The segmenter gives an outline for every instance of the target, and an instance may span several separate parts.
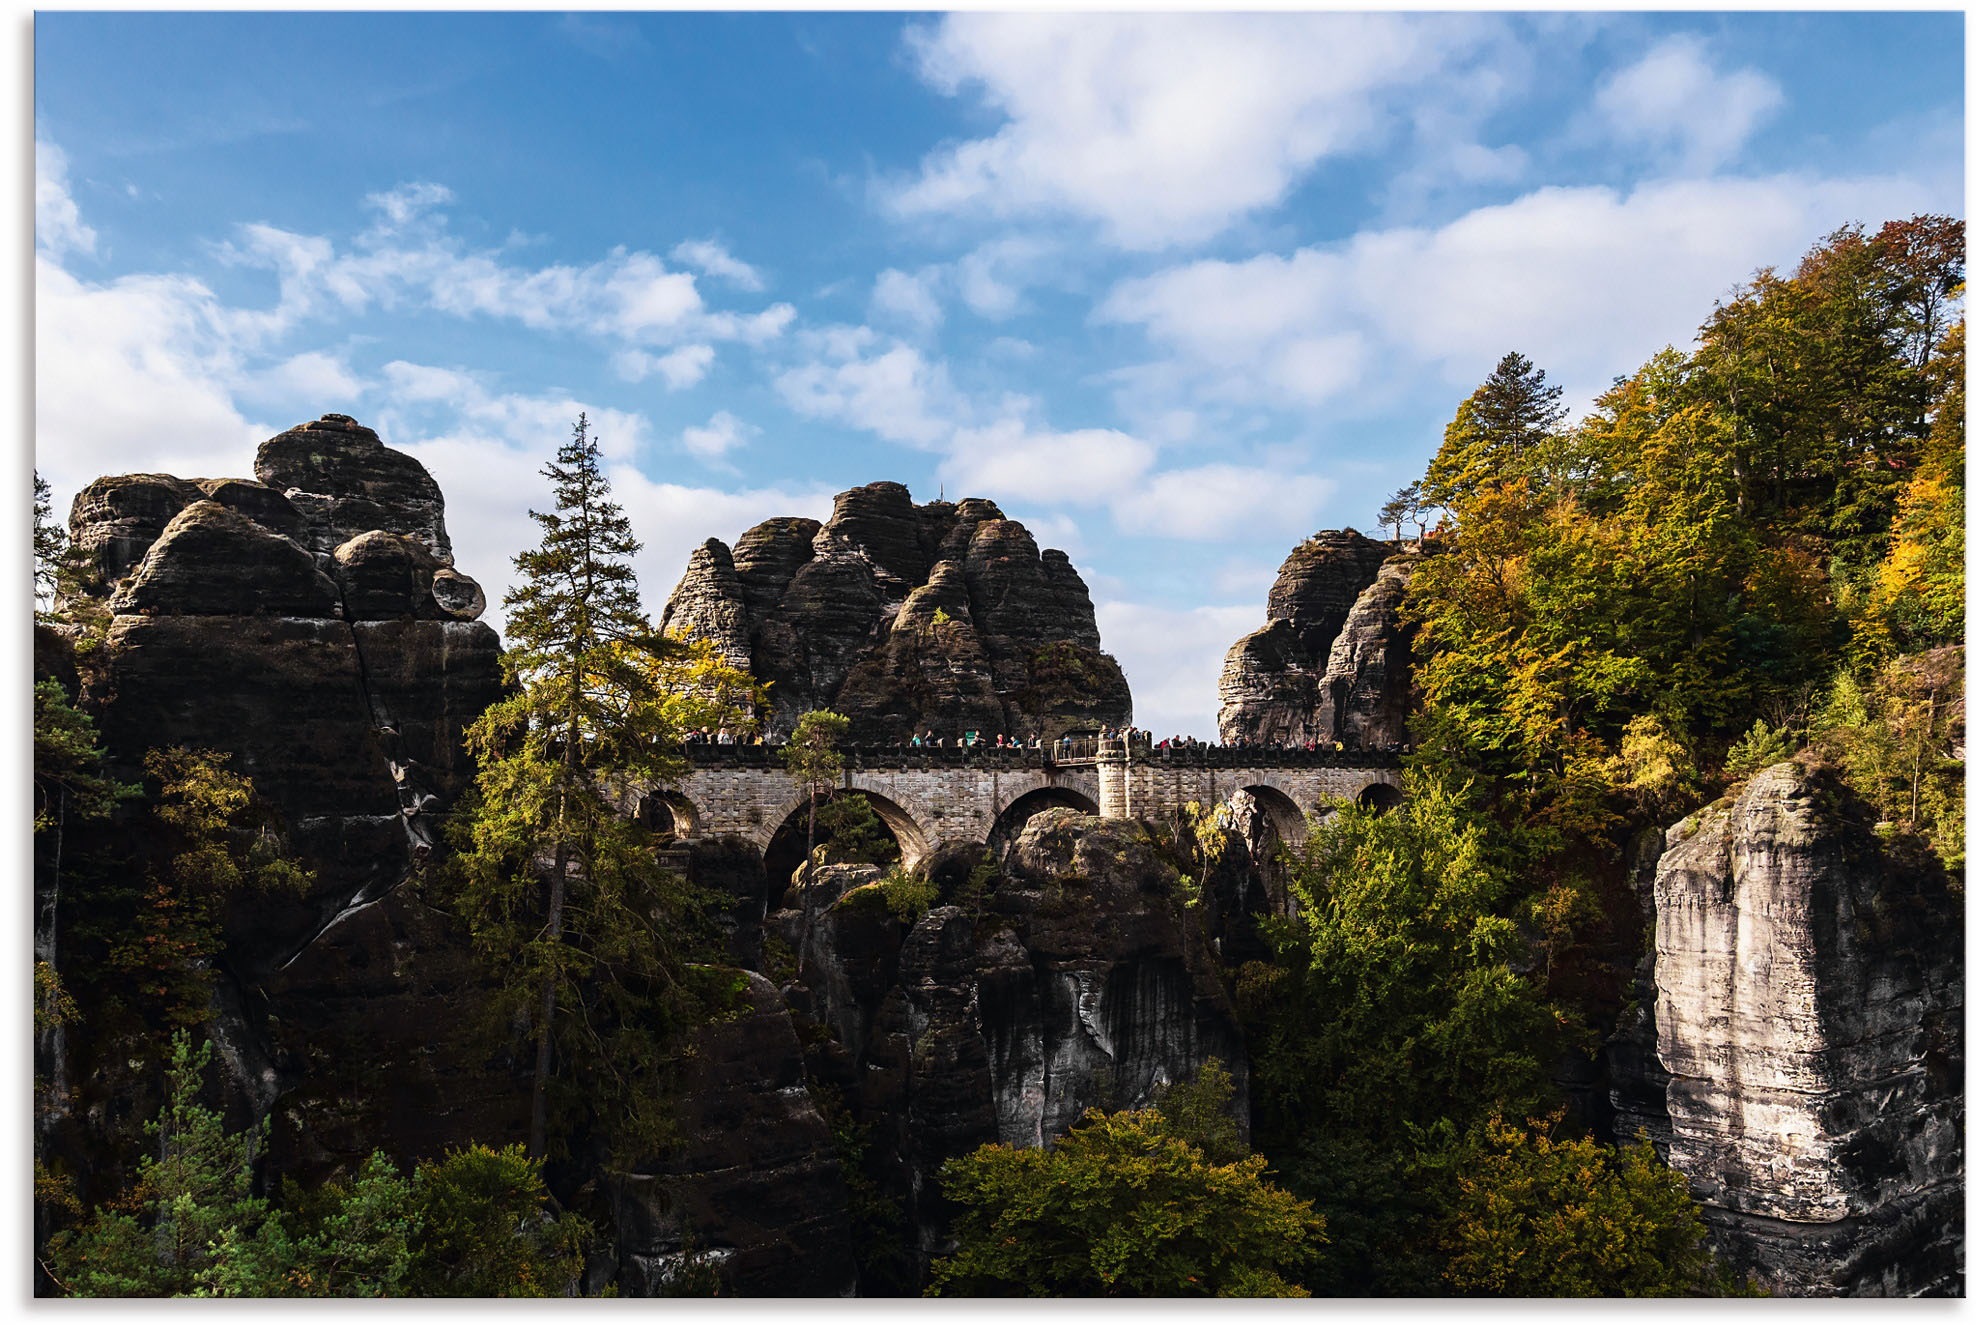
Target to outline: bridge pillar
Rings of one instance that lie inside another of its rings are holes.
[[[1152,804],[1143,770],[1135,770],[1132,753],[1126,741],[1114,739],[1099,739],[1094,762],[1098,776],[1098,807],[1100,816],[1109,820],[1148,816],[1160,808]]]

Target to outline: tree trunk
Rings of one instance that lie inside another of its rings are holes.
[[[797,957],[797,975],[799,980],[808,963],[812,925],[813,887],[805,885],[801,900],[799,934]],[[815,844],[816,810],[816,784],[812,781],[809,791],[808,822],[805,859],[803,869],[808,871],[813,863]]]
[[[557,972],[553,968],[545,975],[536,1038],[536,1057],[532,1089],[530,1130],[528,1152],[529,1158],[542,1159],[546,1150],[546,1090],[551,1064],[551,1044],[552,1024],[557,1002]],[[547,934],[550,943],[560,943],[568,864],[567,841],[558,841],[550,895]]]

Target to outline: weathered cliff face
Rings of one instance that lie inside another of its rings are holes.
[[[1403,561],[1382,579],[1382,570],[1398,551],[1397,545],[1370,539],[1351,529],[1321,532],[1292,550],[1267,597],[1267,624],[1230,647],[1220,680],[1219,729],[1224,743],[1303,744],[1316,739],[1360,748],[1397,742],[1407,706],[1410,675],[1409,637],[1399,621],[1398,606],[1409,571]]]
[[[773,985],[757,973],[736,973],[746,983],[739,1012],[704,1026],[696,1035],[681,1095],[681,1145],[667,1156],[605,1177],[619,1231],[616,1282],[626,1296],[652,1296],[680,1290],[694,1273],[716,1280],[724,1292],[744,1296],[850,1296],[858,1290],[857,1261],[849,1239],[845,1185],[832,1131],[808,1089],[803,1055],[790,1015]]]
[[[500,692],[498,639],[477,617],[485,602],[477,583],[452,568],[440,491],[418,463],[340,415],[275,436],[260,449],[256,481],[142,475],[101,478],[79,494],[71,513],[71,539],[95,557],[99,578],[87,587],[113,613],[85,689],[114,768],[131,778],[146,751],[176,745],[222,751],[279,814],[290,850],[317,872],[307,896],[240,899],[230,912],[213,1033],[238,1087],[261,1110],[288,1091],[274,1142],[282,1164],[333,1164],[363,1155],[382,1138],[412,1154],[471,1136],[502,1136],[518,1094],[433,1041],[433,1027],[461,1026],[470,997],[463,955],[441,919],[397,890],[437,843],[437,816],[449,809],[471,775],[460,745],[463,730]]]
[[[1008,852],[1001,882],[984,898],[937,906],[909,926],[888,911],[873,866],[827,866],[804,879],[824,911],[804,980],[784,991],[803,1016],[831,1033],[830,1045],[812,1056],[812,1073],[841,1083],[847,1102],[872,1131],[870,1169],[904,1212],[920,1270],[934,1253],[948,1213],[934,1177],[944,1160],[991,1141],[1030,1147],[1054,1141],[1090,1107],[1144,1107],[1167,1084],[1192,1078],[1209,1056],[1221,1059],[1238,1082],[1235,1116],[1246,1121],[1246,1058],[1239,1027],[1195,913],[1185,907],[1178,874],[1137,824],[1048,809],[1030,820]],[[771,919],[792,948],[797,916],[792,908]]]
[[[850,717],[855,742],[898,742],[929,728],[951,739],[963,730],[1047,737],[1131,719],[1130,692],[1115,660],[1102,652],[1088,591],[1063,552],[1039,549],[1025,528],[982,499],[915,505],[899,483],[875,483],[840,494],[829,522],[776,518],[748,530],[731,549],[711,539],[693,553],[661,619],[669,634],[712,642],[723,657],[773,684],[771,727],[785,732],[805,710],[828,706]]]
[[[1318,742],[1340,742],[1348,749],[1377,749],[1404,743],[1410,695],[1413,629],[1401,619],[1400,606],[1418,557],[1401,553],[1382,564],[1373,583],[1358,595],[1331,645],[1318,689],[1319,704],[1315,722]]]
[[[1963,1168],[1961,913],[1939,872],[1904,865],[1882,848],[1870,829],[1871,816],[1831,778],[1782,764],[1759,773],[1733,801],[1718,802],[1672,829],[1654,881],[1657,1056],[1668,1075],[1669,1159],[1688,1179],[1723,1250],[1776,1292],[1805,1295],[1889,1295],[1961,1291]]]

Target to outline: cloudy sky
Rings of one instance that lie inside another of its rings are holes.
[[[1508,349],[1528,354],[1581,405],[1664,344],[1686,345],[1717,297],[1843,224],[1963,209],[1963,15],[1751,14],[858,15],[42,14],[34,19],[35,460],[61,503],[102,473],[247,474],[261,439],[330,410],[354,415],[427,464],[444,488],[460,567],[500,594],[546,492],[535,471],[587,409],[645,550],[638,571],[655,614],[694,545],[777,514],[827,515],[834,491],[886,477],[917,497],[986,495],[1079,565],[1147,727],[1212,736],[1219,657],[1260,615],[1273,570],[1301,536],[1347,523],[1369,531],[1385,496],[1420,473],[1454,407]]]

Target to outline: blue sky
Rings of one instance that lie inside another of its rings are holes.
[[[1962,14],[812,14],[39,14],[35,20],[36,457],[62,504],[98,473],[246,474],[260,439],[326,411],[352,413],[425,462],[445,488],[459,565],[499,595],[545,494],[535,472],[584,408],[600,429],[618,494],[648,547],[638,570],[655,615],[694,545],[779,513],[827,514],[832,492],[885,477],[919,497],[985,495],[1072,557],[1091,586],[1105,642],[1127,668],[1142,726],[1212,736],[1219,658],[1256,625],[1273,571],[1299,537],[1348,523],[1368,531],[1385,496],[1420,473],[1453,409],[1506,350],[1528,353],[1580,406],[1664,344],[1685,345],[1715,300],[1762,265],[1785,266],[1837,225],[1963,209]]]

